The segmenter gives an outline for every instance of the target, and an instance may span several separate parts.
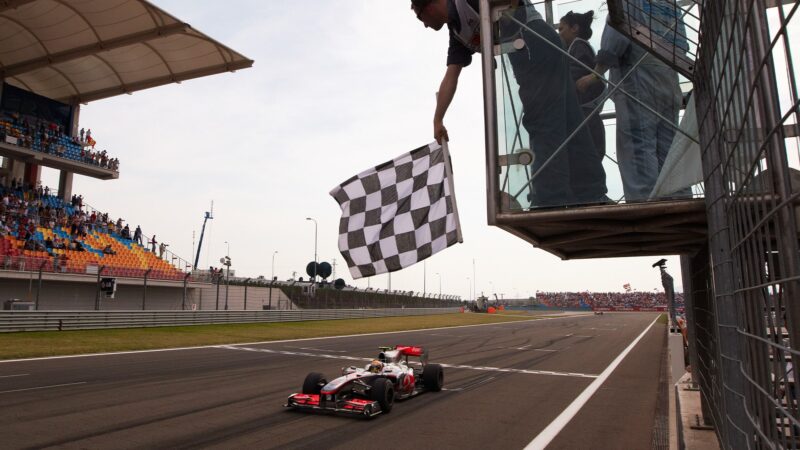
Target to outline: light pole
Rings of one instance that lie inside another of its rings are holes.
[[[227,262],[230,262],[230,244],[228,241],[224,241],[224,244],[226,244],[226,254],[225,258]],[[229,270],[229,264],[227,268],[226,281],[226,303],[225,308],[227,311],[228,290]]]
[[[228,303],[229,283],[230,269],[231,263],[231,259],[229,255],[227,255],[219,260],[221,263],[226,266],[226,283],[225,298],[225,302],[224,309],[228,311]],[[227,240],[225,243],[228,244]]]
[[[477,295],[476,288],[476,283],[477,279],[476,274],[476,265],[475,258],[473,258],[472,263],[473,274],[472,279],[472,295],[474,299]]]
[[[439,299],[441,299],[441,275],[440,273],[436,273],[436,274],[439,278]]]
[[[317,272],[317,238],[318,224],[315,218],[307,217],[306,220],[309,220],[314,222],[315,228],[315,242],[314,259],[313,282],[316,282]]]
[[[426,291],[426,260],[424,260],[423,263],[423,297],[425,297]]]
[[[274,251],[272,257],[272,273],[271,280],[273,280],[274,282],[275,277],[274,273],[275,263],[275,255],[278,254],[278,251]]]

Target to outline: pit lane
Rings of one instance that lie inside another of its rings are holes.
[[[656,317],[654,313],[587,316],[481,326],[259,344],[246,344],[182,350],[0,363],[0,435],[4,436],[4,449],[54,446],[134,448],[141,447],[358,448],[437,447],[448,448],[524,448],[556,419]],[[378,345],[417,344],[429,348],[431,362],[445,363],[445,389],[439,393],[427,393],[396,405],[390,414],[367,421],[327,415],[307,415],[285,410],[282,406],[288,394],[298,390],[307,371],[320,371],[333,378],[343,366],[363,363],[376,355]],[[658,405],[657,393],[666,335],[663,324],[651,327],[574,418],[562,424],[548,448],[650,448]]]

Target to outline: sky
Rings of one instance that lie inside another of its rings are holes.
[[[237,276],[272,276],[274,251],[274,274],[281,279],[304,275],[305,265],[314,259],[314,217],[318,223],[318,260],[336,263],[336,275],[359,287],[388,288],[387,275],[353,281],[337,248],[339,207],[327,192],[354,174],[432,141],[432,119],[436,93],[445,69],[448,34],[425,29],[410,10],[408,1],[343,0],[269,1],[154,0],[154,4],[255,61],[253,68],[161,87],[83,105],[80,127],[91,128],[99,147],[120,159],[120,178],[109,182],[76,176],[72,192],[83,194],[86,203],[156,236],[178,255],[190,261],[203,224],[203,215],[214,201],[214,216],[206,231],[199,267],[217,266],[228,250]],[[440,292],[469,298],[473,282],[475,292],[522,299],[541,291],[621,291],[627,282],[636,290],[661,290],[659,271],[650,267],[658,257],[563,261],[487,223],[481,71],[478,59],[462,72],[456,96],[444,121],[449,131],[457,202],[465,241],[391,276],[391,289]],[[677,290],[682,291],[678,256],[667,257]],[[569,9],[599,7],[600,1],[566,2]],[[57,187],[57,172],[43,169],[43,183]]]

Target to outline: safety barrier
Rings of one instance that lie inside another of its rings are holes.
[[[238,311],[49,311],[45,312],[29,311],[0,311],[0,332],[85,330],[90,329],[131,328],[219,324],[284,322],[406,316],[445,314],[459,312],[460,308],[391,308],[389,309],[344,309]]]

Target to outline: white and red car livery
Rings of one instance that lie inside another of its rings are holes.
[[[285,406],[294,409],[308,411],[324,411],[357,415],[368,418],[378,414],[390,412],[395,400],[407,399],[426,391],[440,391],[443,384],[443,371],[440,365],[427,363],[427,350],[418,346],[398,346],[392,347],[381,347],[377,360],[381,364],[370,364],[363,368],[352,366],[343,368],[341,376],[328,382],[322,374],[314,372],[308,374],[303,384],[302,392],[290,395]],[[409,357],[419,358],[419,367],[409,366]]]

